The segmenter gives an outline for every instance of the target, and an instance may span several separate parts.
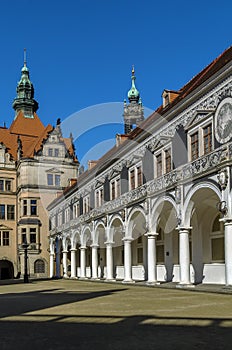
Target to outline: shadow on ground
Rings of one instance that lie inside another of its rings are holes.
[[[112,316],[101,314],[88,315],[72,314],[43,314],[42,310],[56,306],[79,302],[95,298],[97,304],[97,298],[110,295],[116,292],[121,293],[123,289],[116,289],[93,292],[64,292],[59,289],[50,289],[24,293],[10,293],[0,295],[0,350],[18,349],[23,349],[70,350],[74,349],[83,350],[122,350],[179,349],[200,349],[230,350],[232,341],[232,319],[203,318],[205,319],[183,317],[162,317],[143,315],[135,315],[130,317],[123,315]],[[25,313],[38,310],[42,311],[32,316]],[[16,319],[20,316],[20,320]]]

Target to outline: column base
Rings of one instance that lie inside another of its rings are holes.
[[[71,278],[67,275],[63,275],[63,279],[68,279]]]
[[[146,281],[146,285],[151,286],[160,285],[160,282],[156,281]]]
[[[182,282],[178,284],[177,283],[176,288],[195,288],[195,285],[190,283],[182,283]]]
[[[116,282],[116,280],[114,279],[105,279],[104,282]]]
[[[87,277],[80,277],[77,279],[85,281],[83,280],[89,280],[89,278]]]
[[[79,279],[75,276],[71,276],[70,279],[75,279],[73,280]]]
[[[96,277],[91,277],[91,280],[94,281],[100,281],[100,278]]]
[[[225,285],[221,288],[223,289],[232,291],[230,290],[232,290],[232,285]]]
[[[135,281],[131,279],[132,280],[123,280],[122,283],[125,284],[134,284],[135,282]]]

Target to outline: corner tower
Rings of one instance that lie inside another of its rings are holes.
[[[135,80],[136,80],[134,67],[132,67],[131,85],[131,89],[128,92],[128,97],[129,103],[127,103],[125,99],[124,102],[124,111],[123,115],[124,119],[124,130],[125,134],[126,134],[130,133],[133,128],[134,123],[137,127],[140,122],[144,120],[144,115],[142,103],[140,96],[140,94],[135,85]]]
[[[34,118],[34,113],[37,111],[38,107],[38,103],[34,98],[34,88],[29,76],[29,69],[27,68],[26,61],[26,51],[24,48],[24,65],[21,71],[21,78],[19,82],[18,81],[17,90],[16,88],[17,95],[13,103],[13,107],[15,111],[15,116],[16,118],[18,114],[21,110],[22,111],[24,115],[24,117],[29,118]]]

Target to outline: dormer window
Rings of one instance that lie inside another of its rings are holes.
[[[162,94],[163,102],[163,108],[164,108],[170,104],[179,94],[179,92],[178,91],[168,90],[165,89]]]

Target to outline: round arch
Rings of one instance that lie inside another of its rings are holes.
[[[7,260],[4,259],[0,260],[0,280],[11,279],[15,278],[14,277],[14,270],[13,263],[10,261],[6,259]]]
[[[213,191],[214,193],[217,197],[220,202],[221,198],[221,193],[217,185],[214,183],[207,181],[200,183],[193,186],[188,192],[184,203],[183,210],[183,222],[184,226],[189,227],[190,227],[191,218],[192,212],[194,208],[194,202],[193,198],[200,190],[209,191]]]
[[[162,212],[165,208],[168,205],[170,213],[169,220],[167,221],[169,225],[173,227],[176,226],[176,220],[177,210],[176,203],[173,197],[169,195],[165,195],[167,196],[162,196],[157,199],[152,208],[151,213],[151,229],[155,231],[156,231],[160,220],[160,216]]]

